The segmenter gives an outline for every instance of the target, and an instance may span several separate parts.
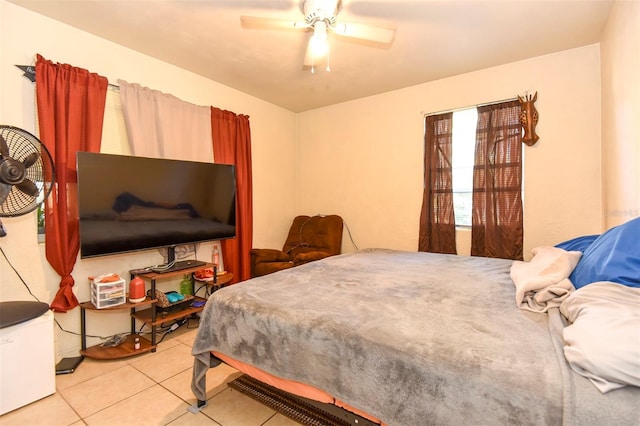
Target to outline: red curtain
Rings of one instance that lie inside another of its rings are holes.
[[[66,312],[79,304],[73,292],[74,280],[71,274],[74,267],[79,249],[79,233],[77,201],[76,151],[100,152],[105,102],[108,83],[106,78],[66,64],[55,64],[37,54],[36,69],[36,91],[40,138],[53,157],[56,176],[52,191],[45,204],[45,220],[46,256],[48,261],[61,278],[58,291],[50,306],[55,312]]]
[[[246,280],[251,277],[249,252],[252,246],[253,221],[252,204],[252,177],[251,154],[251,139],[249,117],[245,115],[237,115],[229,111],[224,111],[212,106],[211,111],[212,134],[215,163],[235,164],[236,168],[236,238],[222,241],[221,245],[225,268],[234,274],[233,283]]]
[[[419,251],[439,253],[456,254],[455,223],[452,183],[452,134],[453,112],[425,117],[425,147],[423,201],[420,219],[419,238]]]

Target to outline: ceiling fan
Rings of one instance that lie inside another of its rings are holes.
[[[247,16],[240,16],[241,24],[244,28],[263,29],[289,29],[309,31],[313,32],[307,47],[304,60],[304,66],[311,69],[311,73],[315,72],[316,66],[325,62],[327,71],[330,71],[328,56],[328,33],[332,32],[338,36],[352,38],[374,47],[388,47],[393,41],[395,34],[395,26],[379,26],[357,23],[339,22],[338,15],[342,8],[342,0],[301,0],[299,6],[305,21],[295,21],[284,19]]]

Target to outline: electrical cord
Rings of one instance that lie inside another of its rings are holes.
[[[8,258],[2,247],[0,247],[0,251],[3,255],[8,264],[25,287],[30,295],[36,300],[36,301],[41,302],[32,292],[26,282],[21,275],[16,269]]]
[[[349,227],[346,221],[343,218],[343,223],[346,229],[353,247],[356,252],[360,250],[354,240]]]
[[[289,249],[285,252],[288,254],[293,250],[299,247],[309,247],[309,243],[302,242],[302,232],[303,228],[307,223],[310,220],[314,217],[327,217],[323,214],[317,214],[314,216],[310,217],[305,220],[300,227],[299,234],[299,240],[300,242]],[[360,250],[355,241],[353,237],[350,229],[347,222],[341,217],[344,226],[346,229],[352,246],[356,252]]]
[[[175,260],[170,262],[163,264],[154,265],[146,268],[145,269],[155,272],[164,272],[171,269],[175,264]]]
[[[189,244],[186,244],[175,246],[175,251],[176,259],[182,259],[186,257],[193,252],[197,261],[197,243],[193,243],[193,249],[188,248]],[[169,270],[175,266],[176,260],[174,259],[173,261],[162,264],[155,265],[147,267],[142,269],[159,273]],[[167,248],[159,249],[164,258],[168,258]]]
[[[196,296],[199,291],[203,288],[205,288],[205,296],[209,296],[207,289],[209,287],[211,287],[207,284],[203,284],[203,285],[197,288],[194,293],[194,296]]]
[[[182,320],[178,320],[173,323],[169,328],[156,343],[158,344],[162,342],[166,336],[172,333],[182,326],[188,322],[188,318],[183,318]]]
[[[190,317],[184,317],[174,321],[169,325],[163,325],[166,323],[160,323],[160,325],[156,327],[156,334],[158,334],[175,331],[177,328],[185,324]],[[150,331],[143,331],[147,324],[143,322],[141,326],[136,334],[143,335],[150,335],[153,333]]]
[[[42,303],[42,301],[33,293],[23,277],[17,270],[7,256],[1,246],[0,251],[5,259],[7,263],[24,286],[27,290],[30,295],[37,301]],[[54,321],[58,328],[62,331],[69,334],[77,336],[81,336],[81,333],[68,330],[64,329],[58,321],[54,315]],[[108,340],[111,336],[88,335],[87,333],[86,337],[97,338],[103,340]]]
[[[314,217],[323,217],[323,215],[317,215],[313,216],[306,219],[301,225],[299,229],[299,243],[293,246],[286,251],[287,255],[292,251],[297,248],[300,247],[306,248],[310,246],[309,243],[306,243],[302,242],[303,238],[303,229],[306,224]]]

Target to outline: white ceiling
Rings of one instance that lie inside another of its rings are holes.
[[[414,85],[476,70],[598,42],[614,0],[345,0],[337,21],[376,24],[392,24],[397,28],[395,39],[389,48],[383,49],[368,46],[330,35],[331,72],[320,70],[313,74],[302,66],[309,33],[304,31],[251,29],[241,28],[239,16],[244,15],[303,20],[297,0],[8,0],[18,5],[224,84],[295,112],[299,112]]]

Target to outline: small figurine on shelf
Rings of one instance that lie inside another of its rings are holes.
[[[137,336],[134,341],[134,348],[135,350],[139,350],[141,346],[140,340]]]
[[[180,293],[183,295],[192,295],[192,282],[189,276],[189,274],[184,274],[183,278],[180,284]]]

